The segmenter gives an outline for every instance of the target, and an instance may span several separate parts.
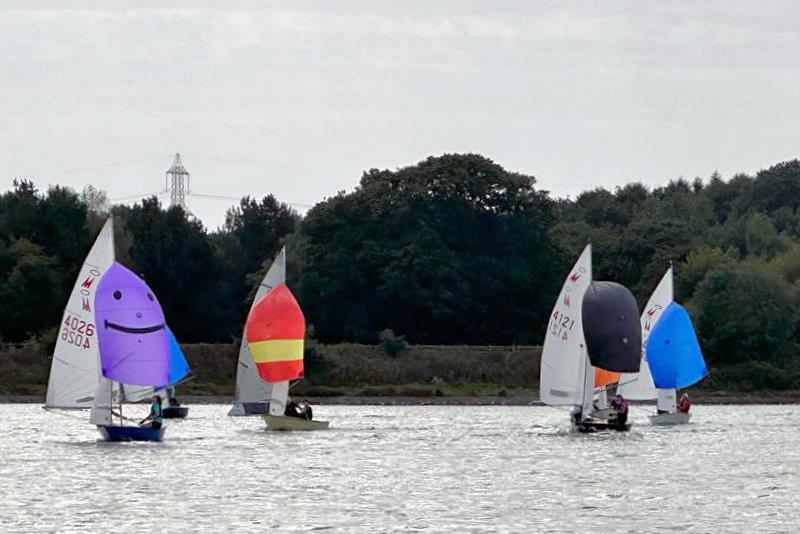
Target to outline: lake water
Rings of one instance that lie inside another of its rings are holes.
[[[227,405],[192,406],[189,420],[169,424],[164,443],[104,444],[81,412],[58,416],[33,405],[0,405],[0,531],[171,532],[277,531],[376,532],[452,531],[497,532],[795,532],[800,531],[800,455],[797,408],[793,406],[695,406],[692,424],[668,428],[647,426],[643,408],[631,410],[636,424],[630,433],[575,435],[567,432],[566,412],[545,407],[461,407],[453,406],[385,407],[319,406],[314,415],[331,421],[331,430],[311,433],[266,433],[261,418],[227,418]],[[145,413],[143,406],[128,411]]]

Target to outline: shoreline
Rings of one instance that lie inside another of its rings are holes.
[[[346,396],[316,397],[301,397],[307,399],[314,405],[371,406],[544,406],[538,399],[538,395],[512,396]],[[800,392],[767,392],[756,394],[729,393],[725,392],[709,393],[690,393],[693,403],[703,405],[721,405],[736,404],[741,405],[800,404]],[[179,397],[183,405],[233,404],[233,396],[208,396],[184,395]],[[0,395],[0,404],[44,404],[44,397],[36,395]],[[631,405],[653,405],[655,401],[632,401]]]

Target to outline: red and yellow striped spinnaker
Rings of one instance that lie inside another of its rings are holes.
[[[284,283],[272,289],[254,305],[248,316],[245,328],[245,336],[252,356],[261,377],[264,381],[272,383],[300,378],[304,377],[303,358],[305,327],[305,320],[301,309],[291,292]]]

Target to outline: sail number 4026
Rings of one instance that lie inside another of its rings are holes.
[[[79,347],[86,349],[90,348],[90,339],[95,333],[95,326],[92,324],[73,316],[68,315],[64,321],[61,336],[62,340]]]
[[[574,321],[567,316],[555,310],[551,319],[549,327],[549,333],[564,341],[568,340],[568,336],[574,325]]]

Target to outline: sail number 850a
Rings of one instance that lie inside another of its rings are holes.
[[[548,330],[550,334],[555,336],[564,341],[568,340],[568,336],[574,325],[574,320],[556,310],[551,318]]]
[[[90,339],[95,333],[95,326],[92,324],[73,316],[68,315],[65,319],[61,333],[62,340],[79,347],[86,349],[90,348]]]

